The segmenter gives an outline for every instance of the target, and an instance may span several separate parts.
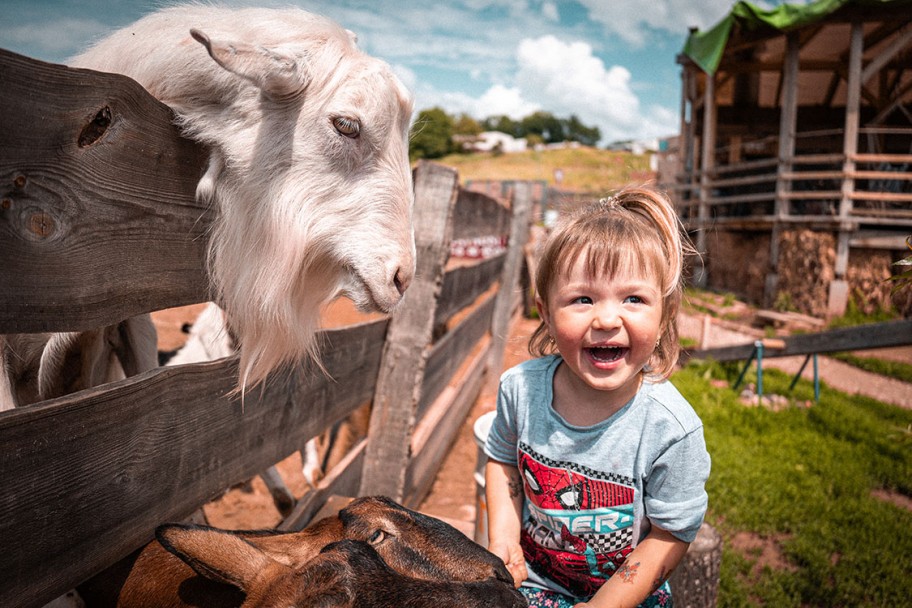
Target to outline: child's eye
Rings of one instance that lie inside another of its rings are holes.
[[[579,296],[573,300],[574,303],[583,304],[592,304],[593,302],[591,298],[587,296]]]
[[[645,301],[639,296],[633,295],[626,298],[625,297],[625,302],[637,304],[642,303]]]

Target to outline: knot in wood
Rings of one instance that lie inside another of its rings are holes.
[[[27,182],[27,177],[22,174],[18,174],[14,179],[13,184],[16,189],[22,189],[26,186]]]
[[[53,234],[56,228],[56,224],[52,216],[44,212],[39,211],[34,213],[29,217],[28,224],[28,229],[35,235],[42,239],[46,239]]]
[[[112,111],[108,106],[104,106],[97,113],[93,120],[87,125],[83,129],[78,139],[78,145],[82,148],[90,146],[100,139],[112,122]]]

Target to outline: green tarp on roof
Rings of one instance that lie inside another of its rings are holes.
[[[730,13],[711,29],[692,33],[686,42],[682,52],[708,74],[713,74],[718,67],[733,28],[737,25],[742,31],[754,31],[762,29],[784,32],[811,24],[821,20],[844,6],[880,6],[909,4],[909,0],[818,0],[805,5],[781,5],[773,9],[765,10],[745,1],[737,2]]]

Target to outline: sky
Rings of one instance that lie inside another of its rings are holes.
[[[728,14],[735,0],[283,0],[230,0],[222,4],[241,6],[294,6],[329,17],[356,33],[362,50],[387,62],[414,94],[416,111],[438,106],[455,116],[464,112],[477,119],[498,115],[519,119],[541,109],[563,119],[575,114],[585,125],[599,127],[603,144],[621,140],[648,140],[677,134],[680,120],[680,67],[676,61],[691,26],[706,30]],[[134,0],[1,0],[0,47],[41,60],[63,63],[92,41],[147,14],[164,3]],[[753,2],[767,9],[776,2]]]

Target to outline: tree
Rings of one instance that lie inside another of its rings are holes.
[[[499,115],[486,118],[482,121],[482,126],[485,131],[496,131],[506,133],[515,137],[519,137],[519,123],[518,123],[506,115]]]
[[[440,158],[453,151],[452,137],[454,132],[454,120],[444,110],[438,107],[434,107],[420,112],[412,128],[409,144],[409,153],[410,161],[423,158],[429,159]]]
[[[454,135],[467,135],[471,136],[480,134],[484,130],[481,124],[471,116],[465,113],[462,113],[455,119],[453,131]]]
[[[547,143],[553,143],[565,141],[565,129],[562,121],[550,113],[542,111],[538,111],[524,118],[520,121],[521,131],[521,136],[526,136],[530,134],[535,134],[540,136]]]
[[[586,146],[596,146],[601,138],[601,134],[598,127],[588,127],[581,122],[576,115],[571,115],[566,124],[567,139],[571,141],[577,141]]]

